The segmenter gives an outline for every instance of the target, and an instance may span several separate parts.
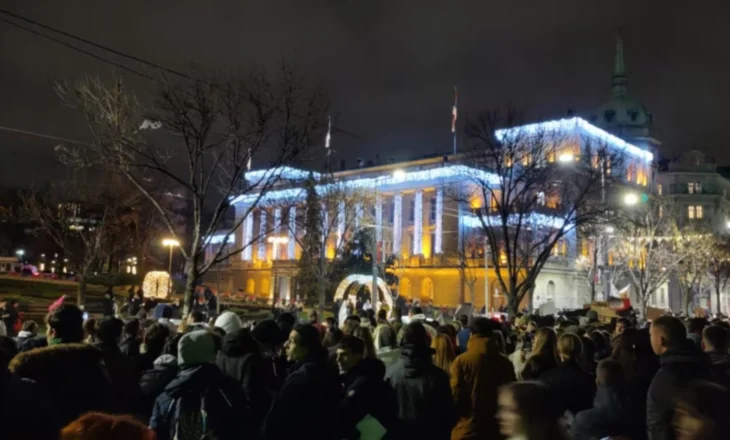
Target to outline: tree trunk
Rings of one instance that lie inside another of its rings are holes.
[[[183,306],[183,318],[185,319],[191,312],[193,308],[194,296],[196,286],[199,276],[198,266],[196,259],[191,257],[186,261],[185,272],[186,277],[187,277],[185,286]]]
[[[716,289],[716,313],[719,314],[721,313],[721,292],[719,286],[720,285],[717,285],[715,291]]]
[[[466,301],[466,291],[465,287],[466,283],[464,270],[462,265],[459,270],[460,279],[459,290],[459,304],[464,304]],[[473,299],[473,294],[472,297]]]
[[[684,294],[682,300],[682,306],[686,315],[690,317],[689,308],[691,300],[690,295],[690,290],[688,289],[688,290],[683,292]]]
[[[89,274],[90,270],[90,264],[86,263],[83,267],[79,277],[77,289],[77,305],[80,307],[84,306],[85,304],[87,289],[87,278]]]
[[[519,311],[519,301],[517,300],[517,296],[515,292],[509,292],[507,296],[508,302],[508,311],[511,318],[514,319],[514,318]]]
[[[647,315],[648,299],[648,295],[642,294],[639,295],[639,300],[641,304],[641,311],[643,315],[645,319]]]

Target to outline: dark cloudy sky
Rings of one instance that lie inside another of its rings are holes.
[[[348,158],[420,155],[450,150],[449,134],[453,84],[460,87],[461,116],[481,108],[492,108],[509,104],[526,110],[532,119],[563,116],[568,109],[588,113],[609,97],[615,28],[623,26],[630,93],[654,113],[655,135],[664,142],[662,155],[670,157],[691,147],[703,148],[723,163],[730,163],[730,150],[726,146],[726,132],[730,124],[730,59],[727,48],[730,41],[730,3],[663,0],[603,1],[569,0],[358,0],[146,0],[0,0],[0,7],[109,46],[181,70],[191,62],[212,68],[272,64],[284,59],[298,64],[303,74],[322,85],[329,94],[342,127],[361,137],[334,136],[333,147]],[[55,97],[52,87],[55,80],[73,79],[85,73],[112,76],[114,68],[0,22],[0,125],[78,139],[84,136],[83,123]],[[0,131],[0,185],[40,183],[60,173],[51,153],[55,142]]]

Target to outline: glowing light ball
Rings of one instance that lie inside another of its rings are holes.
[[[146,274],[142,286],[145,297],[162,298],[167,298],[170,287],[171,278],[167,271],[151,271]]]

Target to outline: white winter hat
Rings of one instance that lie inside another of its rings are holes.
[[[224,330],[226,334],[230,334],[242,328],[243,324],[242,320],[234,313],[230,311],[225,311],[215,320],[214,326],[220,328]]]

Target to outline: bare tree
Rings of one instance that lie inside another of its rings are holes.
[[[278,74],[254,73],[241,76],[216,76],[179,82],[162,79],[155,103],[146,107],[118,80],[108,85],[98,79],[86,78],[72,85],[60,85],[57,90],[62,98],[84,114],[93,137],[91,144],[65,148],[63,157],[67,162],[78,166],[101,165],[112,168],[126,177],[150,202],[161,216],[169,234],[181,242],[180,252],[185,260],[184,272],[186,277],[184,313],[188,313],[192,305],[196,283],[213,267],[253,244],[240,242],[230,246],[219,246],[210,259],[204,259],[206,245],[214,234],[222,236],[225,244],[273,186],[280,182],[282,168],[299,160],[322,138],[325,105],[319,92],[306,87],[290,68],[282,68]],[[189,216],[184,232],[177,228],[172,215],[161,202],[160,197],[153,189],[164,185],[175,186],[188,206]],[[225,224],[225,215],[233,198],[245,207],[245,212],[230,224]],[[267,165],[268,171],[249,173],[252,158]]]
[[[624,176],[610,170],[622,170],[624,153],[610,148],[604,143],[577,130],[571,132],[550,126],[518,128],[521,119],[515,111],[487,111],[468,121],[466,131],[469,142],[466,158],[478,172],[473,173],[471,187],[459,195],[460,201],[471,206],[476,223],[488,240],[490,257],[500,288],[507,296],[510,313],[516,313],[520,303],[534,288],[537,277],[551,258],[558,243],[561,254],[564,248],[562,242],[574,237],[576,230],[587,224],[601,221],[608,205],[603,195],[606,188]],[[499,130],[505,127],[518,127],[505,130]]]
[[[716,300],[716,312],[721,314],[721,294],[725,290],[730,279],[730,238],[723,236],[715,240],[710,249],[710,257],[707,268],[707,278],[714,292]]]
[[[460,304],[467,302],[474,304],[476,299],[475,289],[478,273],[485,267],[478,262],[485,258],[483,243],[480,243],[479,236],[471,231],[467,228],[462,228],[462,235],[459,241],[457,251],[458,265],[461,285],[460,288]],[[466,291],[468,291],[468,299],[466,296]]]
[[[689,226],[682,229],[674,240],[674,246],[675,252],[684,257],[676,264],[674,273],[680,288],[680,295],[683,311],[689,316],[691,305],[703,287],[709,265],[712,257],[712,249],[715,243],[715,237],[706,230]]]

